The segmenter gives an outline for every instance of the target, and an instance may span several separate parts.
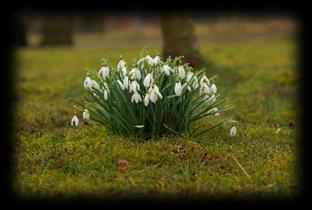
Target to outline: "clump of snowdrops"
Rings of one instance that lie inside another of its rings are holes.
[[[106,127],[108,132],[112,134],[127,136],[132,136],[146,139],[162,137],[167,134],[182,134],[192,136],[197,136],[207,132],[227,121],[220,116],[220,113],[224,112],[231,108],[229,105],[223,105],[227,98],[221,98],[215,81],[215,77],[208,78],[205,73],[205,69],[195,70],[187,64],[182,62],[182,57],[169,58],[165,61],[162,61],[159,56],[153,58],[149,55],[143,56],[143,54],[139,60],[134,59],[131,63],[127,63],[121,58],[117,66],[112,65],[107,59],[102,59],[102,67],[98,70],[89,70],[85,79],[83,85],[88,94],[85,98],[84,104],[79,104],[79,111],[81,111],[83,120],[98,123]],[[70,124],[78,127],[79,121],[77,115],[74,115]],[[200,121],[206,121],[201,124]]]

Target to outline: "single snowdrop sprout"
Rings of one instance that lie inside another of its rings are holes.
[[[234,125],[230,130],[230,137],[232,137],[236,135],[237,131],[236,127]]]
[[[90,114],[88,110],[86,109],[85,109],[82,116],[84,120],[89,120],[90,118]]]
[[[71,126],[76,126],[77,128],[79,124],[79,120],[77,116],[75,115],[74,115],[71,121]]]

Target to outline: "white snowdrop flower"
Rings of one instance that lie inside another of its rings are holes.
[[[193,76],[195,74],[192,72],[188,72],[186,77],[186,81],[189,82]]]
[[[128,89],[129,87],[129,82],[130,84],[129,79],[126,75],[126,77],[124,77],[123,82],[125,89]]]
[[[159,56],[155,56],[153,59],[151,56],[147,55],[145,58],[145,59],[148,63],[150,65],[155,65],[159,63],[160,63],[160,59]]]
[[[205,84],[210,85],[210,82],[208,78],[204,75],[200,80],[200,85],[203,86]]]
[[[160,99],[164,98],[163,97],[159,90],[158,86],[155,84],[154,83],[153,90],[153,91],[157,94]]]
[[[150,100],[149,99],[149,94],[146,94],[144,100],[144,105],[147,106],[148,106]]]
[[[77,116],[75,115],[74,115],[71,121],[71,126],[76,126],[77,128],[79,124],[79,120]]]
[[[208,85],[205,83],[201,86],[200,91],[201,93],[208,94],[210,93],[210,89]]]
[[[100,87],[98,83],[94,80],[92,80],[92,87],[98,90],[100,90]]]
[[[127,76],[127,71],[126,67],[122,67],[121,70],[122,76],[125,77]]]
[[[191,88],[188,84],[187,89],[189,91],[191,91]]]
[[[109,73],[110,71],[108,67],[103,67],[99,70],[98,75],[99,75],[105,80],[107,77],[108,79]]]
[[[135,103],[141,102],[142,100],[140,94],[137,93],[139,92],[134,92],[133,96],[132,94],[131,102],[134,102],[135,100]]]
[[[149,98],[152,103],[156,103],[156,102],[158,98],[157,93],[155,91],[151,91],[149,94]]]
[[[234,125],[230,130],[230,136],[232,137],[236,135],[237,131],[236,127]]]
[[[146,88],[147,88],[151,85],[152,79],[152,74],[150,73],[148,74],[147,75],[144,79],[143,83]]]
[[[211,92],[214,94],[218,93],[217,92],[217,88],[215,84],[212,84],[210,88]]]
[[[118,64],[117,67],[117,68],[119,71],[123,69],[121,68],[125,68],[126,64],[124,60],[122,59],[121,59]]]
[[[90,118],[90,114],[88,110],[86,109],[85,109],[82,116],[84,120],[89,120]]]
[[[179,96],[182,94],[182,87],[181,82],[179,82],[175,84],[175,86],[174,90],[176,95]]]
[[[218,112],[213,115],[217,116],[221,114],[220,113]]]
[[[130,74],[132,79],[135,79],[140,80],[141,78],[141,73],[139,69],[138,68],[134,68],[130,71],[129,75]]]
[[[104,100],[107,100],[108,98],[108,91],[106,90],[104,90]]]
[[[119,80],[117,80],[117,81],[120,86],[122,90],[125,90],[125,87],[123,83]]]
[[[180,78],[183,79],[185,78],[185,71],[183,67],[184,66],[179,66],[178,69],[178,73]]]
[[[151,56],[147,55],[145,58],[145,59],[148,63],[149,65],[153,65],[154,61],[154,60]]]
[[[149,100],[153,103],[157,103],[156,102],[158,99],[158,97],[162,98],[162,96],[159,91],[158,87],[156,85],[156,88],[151,86],[148,91]]]
[[[165,65],[161,68],[161,72],[168,76],[170,75],[171,68],[167,65]]]
[[[153,60],[153,65],[156,65],[160,63],[160,60],[159,56],[155,56]]]
[[[137,82],[136,80],[135,80],[131,82],[129,89],[130,92],[133,92],[140,91],[140,86]]]
[[[92,81],[90,77],[86,77],[86,78],[84,82],[84,88],[88,90],[91,90],[92,88]]]
[[[219,108],[215,107],[211,109],[207,112],[210,113],[215,113],[219,110],[217,109]]]

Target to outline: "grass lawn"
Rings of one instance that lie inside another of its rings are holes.
[[[208,69],[208,75],[218,75],[217,84],[220,94],[230,97],[230,103],[236,107],[226,114],[239,122],[237,126],[238,133],[234,138],[229,138],[230,127],[225,125],[214,130],[208,134],[199,138],[202,143],[180,137],[167,137],[156,141],[140,142],[126,137],[108,136],[104,127],[81,124],[77,130],[69,125],[75,109],[69,99],[81,99],[84,93],[83,82],[86,74],[85,67],[99,68],[101,57],[107,57],[117,64],[118,58],[117,49],[74,48],[28,48],[16,50],[16,69],[15,85],[17,96],[15,123],[16,131],[14,136],[16,141],[15,156],[15,164],[13,190],[22,197],[43,198],[56,196],[69,197],[77,195],[85,195],[93,197],[106,197],[149,196],[158,197],[164,195],[194,196],[203,195],[208,197],[233,196],[292,196],[298,192],[299,178],[297,169],[298,157],[297,138],[299,124],[298,117],[299,110],[298,97],[298,76],[296,54],[296,42],[289,40],[263,40],[259,41],[235,42],[201,43],[202,54],[212,63]],[[129,60],[134,56],[138,56],[143,46],[136,45],[118,49]],[[127,160],[129,164],[121,165],[116,162],[121,159]],[[154,48],[149,50],[151,54],[155,53]]]

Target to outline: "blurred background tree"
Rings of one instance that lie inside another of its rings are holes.
[[[54,14],[46,17],[45,16],[42,28],[42,38],[41,45],[44,46],[52,46],[69,45],[67,46],[73,45],[73,26],[72,19],[71,17],[58,14]]]
[[[171,56],[179,56],[184,55],[184,61],[189,63],[193,66],[199,66],[203,64],[203,60],[202,56],[198,47],[197,40],[195,33],[194,25],[193,21],[189,15],[169,14],[163,14],[160,19],[161,21],[161,27],[163,43],[163,54],[164,58]]]
[[[123,48],[132,46],[141,49],[145,47],[151,52],[162,51],[164,58],[170,56],[185,56],[184,60],[194,66],[199,66],[205,62],[207,58],[203,59],[201,50],[205,50],[202,46],[206,43],[229,42],[271,39],[292,39],[294,33],[292,33],[295,29],[295,22],[290,19],[278,17],[249,17],[232,14],[226,16],[222,15],[193,14],[140,14],[136,13],[130,14],[119,14],[100,11],[65,14],[49,14],[30,11],[22,13],[16,17],[12,25],[16,42],[21,46],[28,44],[27,47],[50,46],[72,46],[76,48],[95,48],[120,50]]]

